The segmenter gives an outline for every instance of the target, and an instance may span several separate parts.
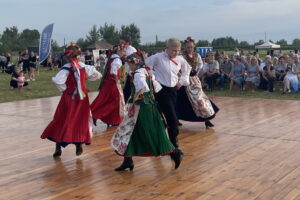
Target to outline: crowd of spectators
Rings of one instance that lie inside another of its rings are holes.
[[[218,88],[222,90],[228,89],[231,90],[236,90],[237,87],[240,90],[248,90],[253,92],[258,89],[270,92],[273,92],[275,88],[280,90],[283,94],[293,92],[298,92],[300,83],[300,66],[299,55],[293,52],[286,54],[281,53],[278,57],[267,55],[262,60],[256,52],[246,54],[236,48],[231,55],[228,55],[223,51],[208,52],[205,57],[202,58],[203,66],[200,71],[199,77],[202,83],[203,87],[211,91]],[[8,53],[0,55],[0,68],[3,73],[6,72],[12,74],[11,82],[10,84],[12,88],[21,88],[28,85],[28,81],[35,81],[35,73],[37,66],[38,58],[35,52],[29,52],[27,49],[22,52],[19,52],[17,62],[14,66],[11,61],[11,55]],[[88,50],[81,56],[80,60],[88,65],[95,65],[99,71],[103,72],[108,55],[106,51],[99,51],[99,57],[94,59],[92,52]],[[49,70],[54,70],[63,66],[66,62],[62,54],[54,56],[51,53],[46,60],[44,66],[48,66]],[[24,80],[18,77],[24,77],[24,76],[28,77]]]
[[[258,53],[251,53],[240,55],[239,51],[235,51],[232,55],[228,56],[223,52],[215,51],[217,52],[208,52],[206,56],[203,59],[204,65],[201,70],[200,77],[205,88],[212,90],[217,88],[233,90],[236,85],[241,90],[249,90],[253,92],[258,89],[270,92],[273,92],[275,88],[281,90],[283,94],[293,92],[298,92],[299,88],[300,70],[300,66],[299,55],[291,51],[289,54],[285,54],[281,53],[278,57],[267,55],[262,61],[260,58]]]

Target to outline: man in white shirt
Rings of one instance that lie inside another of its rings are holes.
[[[131,80],[130,76],[131,74],[130,67],[126,61],[125,63],[126,79],[125,84],[123,90],[125,103],[129,99],[131,92],[130,80]],[[125,49],[125,55],[126,57],[136,52],[137,50],[132,46],[131,45],[131,40],[129,36],[124,36],[120,38],[120,43],[124,45]]]
[[[178,147],[177,137],[179,133],[178,125],[178,121],[175,108],[177,96],[177,90],[182,86],[189,86],[189,76],[191,69],[190,65],[187,62],[183,57],[179,55],[181,47],[181,44],[179,40],[174,38],[172,38],[167,41],[167,46],[165,51],[157,54],[153,55],[146,59],[146,65],[152,69],[158,83],[162,84],[162,89],[156,95],[156,99],[160,108],[166,119],[168,128],[168,132],[170,140],[176,149],[174,151],[171,155],[171,158],[176,162],[175,168],[179,167],[182,157],[183,153]],[[180,79],[178,76],[179,71],[181,74]]]

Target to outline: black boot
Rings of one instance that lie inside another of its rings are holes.
[[[183,153],[180,149],[176,148],[170,155],[172,160],[174,161],[175,165],[175,169],[177,169],[180,165],[183,158]]]
[[[115,171],[123,171],[127,169],[127,168],[131,169],[129,170],[132,171],[134,167],[134,166],[133,162],[132,157],[124,157],[124,159],[122,163],[119,167],[115,168]]]
[[[214,126],[210,121],[206,121],[205,124],[206,128],[208,129],[210,127],[214,127]]]
[[[97,125],[97,119],[95,118],[93,118],[93,123],[96,127]]]
[[[53,155],[53,157],[60,157],[62,153],[61,146],[57,143],[56,142],[56,147],[55,151]]]
[[[82,144],[76,144],[76,155],[78,156],[82,154],[83,153]]]

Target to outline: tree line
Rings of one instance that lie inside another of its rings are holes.
[[[134,23],[127,25],[122,25],[120,29],[118,29],[114,24],[110,24],[106,23],[103,25],[98,27],[97,25],[93,25],[93,26],[86,36],[86,38],[79,38],[76,43],[84,49],[95,42],[103,39],[104,40],[111,44],[116,44],[118,43],[120,38],[124,36],[129,36],[131,39],[133,47],[134,46],[139,46],[141,42],[140,30],[137,25],[133,24]]]
[[[109,43],[114,44],[118,43],[120,38],[124,36],[128,36],[131,38],[133,46],[149,51],[155,51],[160,50],[165,47],[166,41],[156,41],[151,43],[141,44],[141,33],[139,27],[133,23],[128,25],[122,25],[119,29],[113,24],[108,24],[107,22],[102,25],[93,25],[85,37],[80,38],[76,41],[82,49],[86,49],[90,45],[100,40],[105,40]],[[4,29],[2,33],[0,31],[0,52],[12,52],[21,51],[25,49],[30,46],[38,46],[39,42],[40,34],[38,30],[34,29],[24,29],[21,33],[16,26],[12,26]],[[264,43],[264,40],[260,40],[252,44],[251,44],[246,41],[239,41],[230,36],[225,37],[214,38],[211,42],[207,40],[199,40],[196,42],[196,46],[203,47],[210,46],[216,49],[222,48],[233,49],[234,47],[245,48],[254,48],[254,46]],[[282,39],[275,42],[271,41],[284,47],[291,47],[291,46],[299,48],[300,46],[300,39],[296,38],[289,45],[286,39]],[[63,46],[58,45],[57,41],[52,40],[52,49],[55,51],[62,50]]]

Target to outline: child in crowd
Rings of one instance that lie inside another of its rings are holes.
[[[20,71],[18,79],[18,88],[20,88],[18,89],[23,88],[25,81],[24,73],[21,71]]]

